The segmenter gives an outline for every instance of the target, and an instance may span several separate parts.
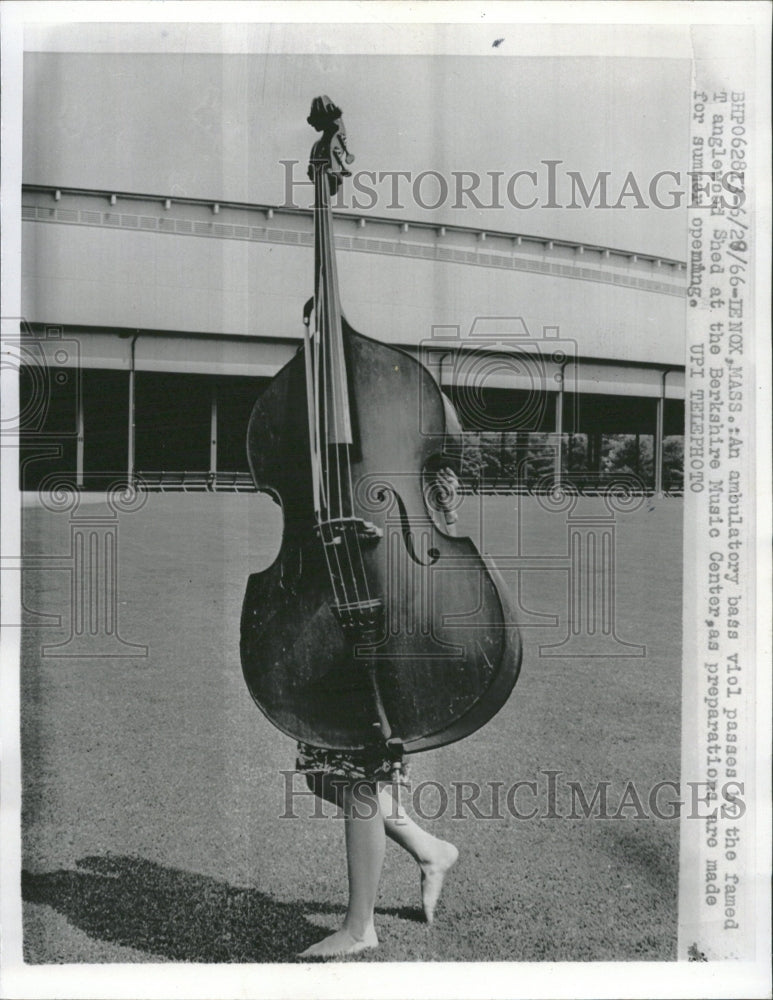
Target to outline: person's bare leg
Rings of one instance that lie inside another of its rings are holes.
[[[356,794],[350,784],[343,787],[343,801],[349,886],[349,903],[342,928],[302,952],[300,957],[331,957],[355,953],[377,946],[378,941],[373,922],[373,916],[385,850],[385,834],[384,823],[374,789],[369,786],[360,786]]]
[[[410,853],[420,866],[422,903],[425,917],[428,923],[432,922],[445,877],[458,858],[459,851],[453,844],[433,836],[416,823],[405,811],[397,797],[393,795],[386,786],[379,789],[379,802],[386,835]]]

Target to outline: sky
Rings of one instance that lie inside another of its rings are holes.
[[[664,176],[657,190],[661,205],[671,204],[670,190],[688,190],[690,63],[685,58],[617,56],[525,56],[508,54],[508,31],[498,47],[488,42],[479,54],[357,54],[332,52],[330,39],[316,52],[289,53],[161,52],[119,51],[124,26],[118,25],[112,52],[38,51],[25,52],[23,181],[31,183],[274,204],[310,205],[309,188],[287,189],[287,160],[297,161],[293,176],[303,180],[314,133],[306,121],[312,97],[325,92],[343,108],[355,170],[377,174],[360,176],[359,185],[375,190],[375,196],[359,195],[361,213],[573,240],[678,259],[685,258],[686,210],[661,208],[651,199],[650,182],[661,171],[676,171],[681,179]],[[598,193],[586,209],[577,195],[572,209],[572,170],[591,192],[598,172],[607,172],[607,204],[621,207],[600,209]],[[482,177],[476,194],[483,208],[457,191],[461,171]],[[549,207],[547,159],[556,161],[554,207]],[[526,171],[509,190],[523,206],[538,198],[535,208],[518,208],[509,202],[507,184],[517,171]],[[630,174],[642,195],[620,198]],[[410,171],[410,179],[391,180],[394,171]],[[350,181],[346,208],[357,193]],[[425,173],[417,189],[413,180]]]

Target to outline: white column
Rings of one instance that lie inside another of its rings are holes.
[[[77,431],[76,448],[76,486],[80,488],[83,487],[84,462],[84,418],[83,385],[81,372],[77,367],[74,371],[76,382]]]
[[[664,427],[665,382],[668,371],[662,372],[661,387],[661,393],[657,401],[654,456],[655,474],[654,491],[656,495],[661,495],[663,490],[663,449]]]
[[[563,366],[558,378],[560,379],[559,386],[556,396],[555,423],[556,451],[554,459],[554,475],[556,483],[560,483],[562,475],[562,446],[563,424],[564,387]]]
[[[217,471],[217,388],[213,384],[211,392],[211,409],[210,432],[210,472],[214,478]]]

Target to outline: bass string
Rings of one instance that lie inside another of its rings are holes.
[[[322,511],[327,510],[329,487],[329,480],[326,487],[323,483],[323,497],[321,501],[322,508],[317,513],[317,523],[326,565],[334,599],[337,604],[349,600],[345,588],[345,579],[334,547],[334,554],[338,563],[337,573],[332,564],[325,537],[325,518]],[[320,415],[318,407],[320,368],[319,350],[320,332],[318,321],[315,315],[315,351],[314,380],[314,394],[316,443],[317,459],[321,474],[324,474],[325,464],[322,459],[322,453],[320,445]],[[344,588],[339,597],[339,587]]]
[[[312,497],[315,516],[318,522],[322,504],[321,497],[322,486],[320,482],[321,470],[319,459],[319,444],[317,400],[312,338],[309,332],[309,326],[304,317],[304,358],[308,429],[309,439],[309,452],[312,480]]]
[[[320,370],[319,347],[320,336],[319,323],[315,310],[314,356],[311,366],[311,379],[306,379],[310,384],[307,390],[311,395],[313,411],[313,431],[312,460],[316,465],[315,476],[318,482],[324,472],[321,456],[320,443],[320,412],[318,407],[319,395],[319,376]],[[320,495],[319,500],[320,507],[314,509],[322,543],[322,548],[334,598],[337,604],[342,599],[346,602],[347,596],[345,590],[339,598],[339,586],[345,585],[339,568],[338,577],[331,563],[328,547],[325,543],[322,509],[327,505],[327,498]],[[324,484],[320,484],[320,490],[324,495],[325,489]]]
[[[329,463],[326,458],[329,427],[329,415],[325,388],[327,359],[326,340],[324,336],[325,292],[322,271],[321,233],[320,228],[319,175],[317,171],[317,224],[315,228],[316,256],[318,270],[315,276],[315,352],[314,389],[318,434],[318,455],[324,482],[324,518],[321,511],[317,520],[323,550],[334,599],[338,605],[349,603],[349,596],[346,590],[346,578],[341,566],[337,546],[328,544],[332,539],[332,532],[327,525],[330,514],[330,478]],[[328,549],[332,549],[336,565],[334,570]],[[321,442],[319,436],[320,415],[322,422]],[[321,399],[321,415],[319,404]]]
[[[337,494],[338,516],[341,521],[341,537],[348,562],[349,576],[353,585],[355,602],[360,603],[360,595],[357,583],[357,574],[348,540],[348,533],[343,523],[344,515],[344,501],[339,440],[342,436],[341,415],[338,408],[338,395],[336,379],[340,380],[342,372],[341,360],[338,354],[339,342],[336,318],[334,257],[332,251],[331,229],[327,175],[321,170],[320,188],[322,211],[321,223],[323,252],[321,259],[321,267],[323,272],[324,304],[323,314],[326,320],[327,335],[325,342],[328,362],[325,383],[330,389],[329,395],[332,412],[332,451],[335,467]],[[352,621],[354,616],[350,607],[349,614]],[[336,556],[339,549],[336,544]]]
[[[346,481],[351,510],[351,517],[355,516],[354,492],[351,453],[351,444],[347,442],[344,446]],[[354,536],[361,577],[367,602],[372,600],[363,552],[361,546],[358,532],[355,531]],[[337,275],[331,285],[335,297],[334,308],[337,320],[340,324],[341,311]],[[334,235],[331,224],[329,224],[330,258],[333,267],[335,267],[335,256]]]
[[[317,311],[321,317],[322,328],[319,332],[322,356],[322,388],[325,446],[323,452],[328,457],[325,466],[327,486],[327,518],[334,514],[329,505],[331,500],[330,479],[330,445],[331,429],[334,442],[332,448],[336,464],[336,480],[338,496],[339,517],[343,520],[343,499],[339,451],[337,443],[339,435],[339,417],[336,400],[331,339],[331,333],[334,329],[334,305],[327,291],[334,288],[335,283],[329,267],[330,257],[328,183],[323,167],[317,171],[317,203],[320,207],[317,230],[319,234],[318,259],[319,264],[318,285],[321,290],[322,308]],[[329,539],[334,555],[344,599],[343,606],[349,608],[349,617],[353,618],[347,586],[347,575],[341,564],[339,553],[340,545],[335,543],[333,529],[329,530]],[[349,574],[354,590],[354,602],[359,603],[360,598],[356,572],[345,529],[342,524],[341,535],[349,567]],[[333,391],[327,392],[329,386]]]
[[[346,377],[340,323],[341,313],[336,268],[334,238],[327,179],[323,178],[324,196],[324,220],[326,251],[324,265],[328,270],[328,287],[331,293],[328,299],[329,330],[336,332],[335,343],[337,366],[336,376],[342,383]],[[367,601],[372,601],[363,554],[356,526],[354,532],[354,542],[359,566],[355,568],[345,529],[343,535],[353,581],[356,601],[360,602],[360,595],[357,583],[357,570],[359,570]],[[350,443],[345,441],[342,447],[346,465],[346,474],[345,481],[349,491],[350,517],[355,518],[354,497]],[[340,516],[344,519],[344,484],[341,473],[341,450],[336,443],[335,454]],[[351,432],[351,413],[343,414],[343,424],[345,429]],[[338,433],[340,429],[336,420],[336,442],[345,435]],[[335,409],[337,393],[333,392],[333,405]],[[342,391],[341,396],[342,402],[346,397]]]

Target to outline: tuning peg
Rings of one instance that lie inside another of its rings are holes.
[[[347,146],[345,133],[343,130],[343,122],[342,124],[338,136],[344,155],[344,160],[346,164],[352,163],[355,159],[354,155],[349,152]]]

